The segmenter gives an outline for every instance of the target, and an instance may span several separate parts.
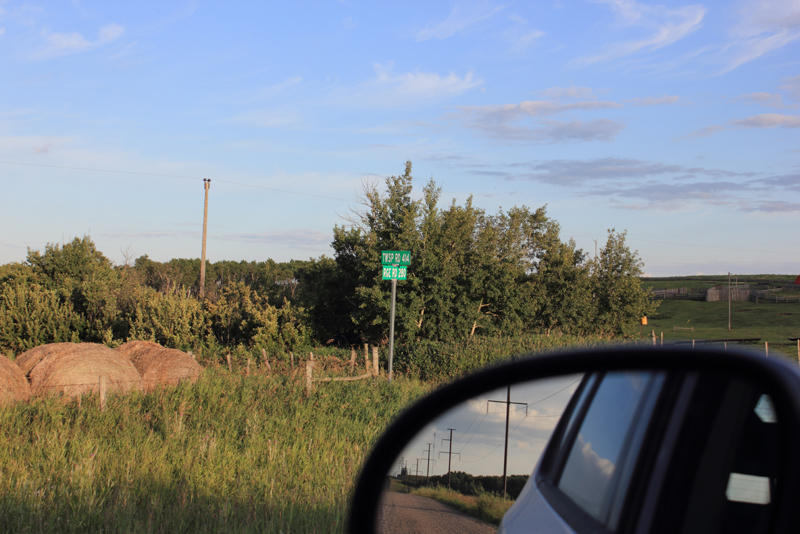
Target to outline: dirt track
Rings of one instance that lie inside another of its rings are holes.
[[[475,534],[493,534],[497,531],[494,526],[464,514],[448,506],[431,499],[414,495],[391,492],[387,492],[384,496],[382,507],[378,521],[377,531],[381,534],[443,534],[452,533]]]

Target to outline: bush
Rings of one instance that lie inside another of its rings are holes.
[[[79,341],[79,334],[82,329],[82,320],[74,311],[70,303],[61,302],[55,291],[49,290],[20,279],[3,285],[0,289],[0,348],[18,354],[41,344],[70,341]]]

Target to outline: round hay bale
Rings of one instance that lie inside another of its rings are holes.
[[[83,393],[99,391],[100,376],[105,376],[108,391],[127,391],[140,387],[141,378],[133,363],[122,355],[103,345],[86,343],[71,344],[71,350],[61,350],[55,351],[41,359],[29,372],[30,386],[33,393],[62,393],[69,396],[75,396]]]
[[[145,390],[151,389],[159,385],[177,385],[180,381],[187,380],[195,382],[201,373],[203,369],[192,356],[178,350],[165,348],[159,345],[138,352],[132,357],[131,361],[139,372],[142,379],[142,385]]]
[[[30,394],[30,387],[25,376],[16,363],[10,360],[4,356],[0,354],[0,404],[6,404],[13,401],[24,400],[28,398]]]
[[[152,349],[164,349],[164,347],[157,343],[149,341],[140,341],[136,340],[134,341],[129,341],[113,349],[129,359],[131,359],[142,352]]]
[[[63,342],[61,343],[53,343],[38,346],[23,353],[16,358],[16,363],[26,377],[30,374],[31,370],[40,362],[45,358],[52,355],[62,354],[74,350],[75,347],[81,345],[88,345],[95,346],[95,344],[91,344]]]

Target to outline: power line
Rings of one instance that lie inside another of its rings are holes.
[[[0,161],[0,163],[14,165],[51,168],[59,169],[76,170],[122,174],[138,175],[160,177],[189,179],[194,180],[208,180],[209,177],[166,174],[130,171],[89,168],[52,165],[27,163],[6,161]],[[313,194],[268,187],[259,185],[214,178],[214,181],[217,182],[240,186],[279,192],[296,195],[351,203],[355,201]]]

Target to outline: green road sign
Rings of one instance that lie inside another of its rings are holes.
[[[381,263],[384,265],[393,265],[406,266],[410,265],[410,251],[382,251],[381,256]]]
[[[400,266],[384,265],[382,268],[382,280],[407,280],[407,266]]]

